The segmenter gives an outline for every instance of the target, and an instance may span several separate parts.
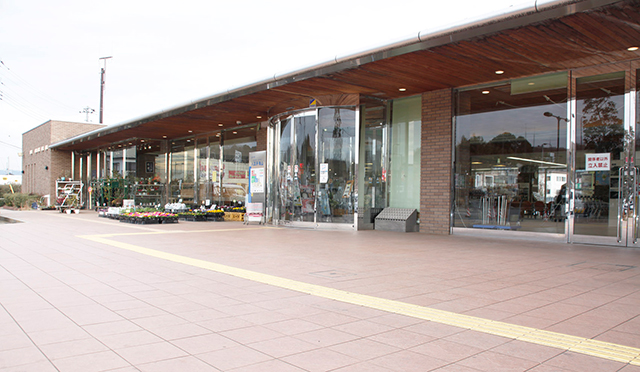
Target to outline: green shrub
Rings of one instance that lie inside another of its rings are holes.
[[[37,202],[40,198],[40,196],[35,194],[13,193],[6,193],[3,197],[4,201],[4,205],[11,207],[22,208],[29,208],[33,202]]]

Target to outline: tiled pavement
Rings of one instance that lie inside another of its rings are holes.
[[[640,250],[516,240],[374,232],[327,232],[245,226],[239,223],[185,222],[169,225],[129,225],[101,218],[87,210],[76,216],[44,211],[17,212],[1,210],[0,215],[20,219],[25,223],[0,225],[0,371],[284,371],[386,371],[561,371],[640,371],[640,358],[633,359],[640,347]],[[519,329],[549,330],[562,341],[592,339],[604,342],[589,352],[568,351],[549,341],[534,343],[462,326],[463,315]],[[608,342],[629,347],[630,361],[614,361],[606,350]],[[445,314],[442,319],[427,320],[421,314]],[[385,311],[385,306],[398,306],[398,312]]]

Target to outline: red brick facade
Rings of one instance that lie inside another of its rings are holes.
[[[450,88],[437,91],[427,92],[422,95],[421,170],[420,231],[433,234],[450,234],[450,221],[452,180],[452,123],[453,109],[452,104],[453,92]]]
[[[98,129],[105,125],[57,121],[49,121],[23,134],[22,138],[23,160],[22,158],[23,176],[22,192],[42,195],[51,195],[51,203],[54,199],[56,180],[62,177],[71,178],[71,153],[67,151],[57,151],[49,149],[50,145],[72,137]],[[76,157],[76,177],[79,177],[79,156]]]

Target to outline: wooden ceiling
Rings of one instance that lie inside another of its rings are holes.
[[[411,45],[412,51],[382,51],[374,58],[358,57],[333,65],[309,69],[271,82],[263,82],[225,94],[212,97],[180,108],[115,127],[109,127],[97,133],[90,133],[74,140],[63,142],[56,148],[66,150],[87,150],[105,147],[109,144],[137,139],[181,138],[236,127],[238,122],[245,124],[260,122],[285,110],[305,108],[312,97],[340,94],[358,94],[384,99],[393,99],[439,89],[469,86],[558,71],[640,59],[640,51],[627,51],[628,47],[640,45],[640,0],[627,0],[576,13],[575,9],[595,1],[578,1],[571,4],[563,3],[539,13],[528,14],[496,21],[452,32],[448,39],[454,41],[443,43],[427,37]],[[505,74],[497,75],[496,70],[502,70]]]

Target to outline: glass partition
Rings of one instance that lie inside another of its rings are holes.
[[[417,96],[393,101],[392,108],[391,141],[391,161],[389,175],[389,206],[397,208],[408,208],[420,210],[421,131],[421,96]]]
[[[567,73],[561,73],[516,80],[493,86],[458,91],[456,118],[454,227],[514,230],[564,234],[567,172]]]

